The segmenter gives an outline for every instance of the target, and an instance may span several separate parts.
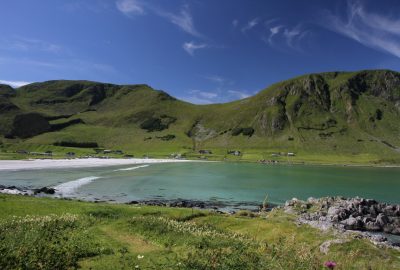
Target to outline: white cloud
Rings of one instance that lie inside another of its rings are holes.
[[[185,100],[184,101],[194,104],[197,104],[202,105],[216,103],[211,100],[203,99],[193,95],[191,96],[187,96],[177,97],[181,100]]]
[[[0,80],[0,84],[5,84],[10,86],[14,88],[18,88],[25,85],[29,84],[32,82],[20,81],[12,81],[4,80]]]
[[[179,98],[181,99],[191,103],[198,104],[209,104],[216,103],[218,99],[219,96],[218,93],[206,91],[196,90],[190,90],[188,95]]]
[[[217,98],[218,96],[218,94],[214,92],[210,92],[197,90],[191,90],[190,93],[193,94],[197,95],[198,96],[207,100],[211,100]]]
[[[216,75],[211,75],[213,76],[206,76],[205,78],[213,82],[215,82],[220,84],[224,84],[227,80],[224,78],[220,76]]]
[[[0,49],[12,50],[23,51],[41,51],[51,53],[58,53],[64,50],[62,46],[57,44],[38,39],[22,37],[18,36],[15,36],[11,38],[0,38]]]
[[[257,25],[258,25],[259,21],[259,18],[255,18],[249,21],[248,22],[245,26],[241,29],[243,33],[247,31],[252,29],[253,28]]]
[[[350,1],[347,6],[347,14],[344,16],[333,14],[328,12],[325,17],[326,19],[322,25],[338,33],[356,41],[367,47],[386,52],[400,58],[400,20],[378,14],[368,12],[359,1],[354,2]]]
[[[277,19],[269,20],[266,24],[269,33],[267,37],[263,36],[262,40],[271,46],[276,47],[281,49],[285,47],[282,46],[288,47],[295,50],[301,50],[301,41],[309,34],[309,30],[304,29],[301,24],[299,24],[293,27],[288,26],[281,24],[277,24]]]
[[[273,41],[273,37],[278,34],[279,34],[280,30],[284,27],[281,25],[277,25],[279,26],[276,26],[269,28],[270,34],[268,38],[268,44],[269,42],[272,46]]]
[[[128,16],[137,15],[141,15],[145,13],[141,3],[137,0],[119,0],[116,2],[116,6],[119,11]]]
[[[178,98],[195,104],[211,104],[228,102],[249,97],[251,95],[244,91],[232,90],[223,90],[218,88],[213,91],[191,90],[187,93],[189,94]]]
[[[183,44],[183,48],[188,54],[193,55],[194,55],[195,51],[201,49],[207,48],[208,46],[207,44],[203,43],[196,43],[192,41],[190,42],[186,42]]]
[[[177,25],[183,31],[196,37],[202,37],[202,34],[199,33],[195,27],[191,13],[190,13],[188,5],[184,5],[178,14],[167,12],[163,11],[165,10],[155,9],[155,12],[160,16],[166,18],[173,24]]]

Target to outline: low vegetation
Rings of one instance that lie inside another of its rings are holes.
[[[201,269],[329,269],[324,266],[327,262],[334,262],[337,269],[398,269],[400,265],[400,252],[384,248],[378,248],[365,240],[355,239],[345,243],[332,245],[327,254],[321,253],[319,247],[324,241],[336,238],[331,232],[323,233],[304,225],[296,225],[294,217],[277,210],[267,213],[240,213],[236,215],[220,214],[200,210],[130,205],[112,205],[104,203],[93,203],[22,196],[0,195],[0,269]]]
[[[83,149],[79,143],[92,142],[105,149],[120,149],[137,157],[167,157],[174,153],[184,155],[188,158],[199,158],[198,152],[202,149],[212,150],[213,155],[207,155],[207,159],[252,161],[273,159],[282,162],[299,163],[400,164],[400,126],[398,120],[400,116],[400,73],[387,70],[372,70],[353,72],[334,72],[305,75],[275,84],[246,99],[222,104],[196,105],[175,99],[164,92],[155,90],[146,85],[117,85],[86,81],[68,81],[62,80],[31,84],[21,87],[17,91],[6,85],[0,85],[0,158],[27,158],[21,155],[15,155],[16,150],[39,152],[43,148],[63,157],[70,151],[80,155],[91,155],[90,149]],[[296,153],[289,162],[286,157],[271,157],[272,153]],[[228,149],[235,149],[242,153],[239,158],[227,154]],[[60,142],[71,142],[71,144],[55,145]]]

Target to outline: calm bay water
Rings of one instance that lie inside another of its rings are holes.
[[[60,196],[73,197],[91,200],[96,198],[102,200],[115,200],[119,202],[127,202],[132,200],[161,199],[186,199],[210,201],[237,202],[245,204],[254,202],[261,203],[267,193],[269,202],[280,204],[294,197],[301,199],[312,197],[330,196],[339,195],[350,197],[358,196],[393,203],[400,203],[400,168],[337,167],[323,166],[292,166],[234,163],[194,163],[179,163],[119,166],[96,168],[10,171],[0,171],[0,185],[35,188],[47,186],[59,187]]]

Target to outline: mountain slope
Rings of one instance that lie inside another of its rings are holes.
[[[244,159],[269,159],[273,152],[295,152],[297,161],[323,161],[326,157],[345,162],[357,160],[361,162],[400,162],[400,73],[384,70],[354,72],[335,72],[306,75],[275,84],[252,97],[224,104],[196,105],[177,100],[164,92],[155,90],[146,85],[116,85],[85,81],[52,81],[31,84],[15,90],[6,86],[0,86],[0,107],[1,111],[0,134],[5,135],[3,149],[29,148],[41,146],[47,149],[64,150],[53,145],[68,142],[78,146],[87,143],[94,143],[101,147],[119,149],[137,154],[164,155],[175,152],[193,154],[202,149],[211,149],[219,157],[225,157],[228,150],[241,150]]]

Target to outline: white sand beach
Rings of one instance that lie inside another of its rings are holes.
[[[128,159],[105,159],[89,158],[87,159],[43,159],[21,160],[0,160],[0,171],[11,170],[25,170],[40,169],[63,168],[77,168],[92,167],[115,166],[121,165],[144,164],[162,163],[185,162],[194,162],[191,160],[163,159],[138,159],[134,158]]]

